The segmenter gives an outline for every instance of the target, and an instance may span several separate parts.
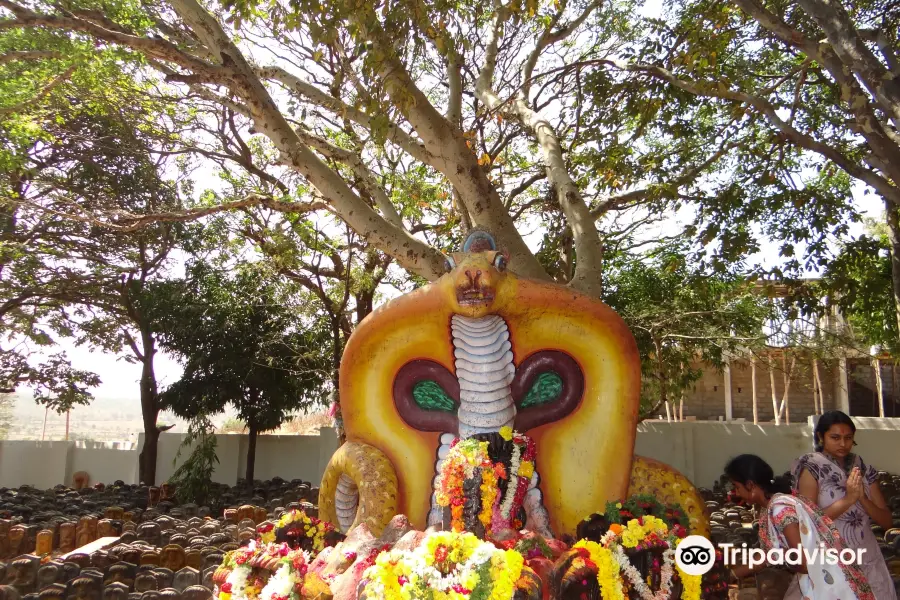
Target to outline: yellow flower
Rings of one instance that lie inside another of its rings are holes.
[[[611,551],[595,542],[584,540],[580,540],[573,548],[583,548],[587,550],[591,561],[597,565],[598,571],[597,578],[603,600],[625,600],[619,566]]]
[[[700,598],[702,576],[689,575],[683,572],[676,564],[683,586],[681,600],[699,600]]]
[[[615,506],[616,506],[617,509],[621,509],[622,508],[622,504],[621,502],[617,502]]]
[[[505,426],[500,428],[499,433],[502,438],[507,441],[511,440],[513,436],[513,430],[510,426]]]
[[[534,472],[534,465],[532,461],[524,461],[520,463],[518,474],[519,476],[527,478],[531,478]]]

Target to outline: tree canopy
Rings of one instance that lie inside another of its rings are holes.
[[[250,448],[248,455],[247,480],[252,482],[256,434],[277,428],[289,414],[324,402],[330,377],[329,329],[316,314],[303,313],[303,296],[297,296],[295,286],[279,282],[260,265],[240,265],[228,273],[200,261],[190,266],[186,280],[172,280],[155,285],[143,298],[142,310],[154,321],[160,347],[178,357],[184,365],[184,375],[161,394],[161,405],[183,418],[195,420],[221,412],[229,405],[233,406],[239,419],[246,423],[250,434]]]
[[[727,332],[741,338],[762,309],[750,300],[747,284],[764,271],[791,277],[826,270],[824,285],[844,286],[838,272],[856,269],[849,226],[860,219],[850,193],[858,184],[885,202],[895,314],[900,315],[900,198],[897,5],[879,2],[673,0],[648,17],[637,0],[518,0],[482,2],[258,0],[63,0],[0,0],[0,74],[12,74],[0,112],[13,116],[10,137],[43,148],[44,122],[26,114],[85,81],[74,97],[108,98],[117,80],[138,109],[119,108],[155,158],[179,156],[175,170],[195,173],[165,205],[104,204],[85,194],[49,207],[50,214],[104,236],[145,231],[157,242],[180,223],[202,219],[235,250],[250,250],[271,269],[306,291],[328,324],[333,386],[343,340],[370,310],[384,283],[406,289],[441,276],[445,257],[472,228],[488,229],[511,256],[510,269],[522,276],[555,281],[612,303],[633,325],[644,353],[646,381],[668,381],[653,397],[675,393],[697,375],[682,367],[696,351],[716,363],[724,347],[712,342]],[[702,326],[704,342],[657,343]],[[778,264],[760,264],[757,254],[767,246],[778,248]],[[7,194],[16,212],[31,207],[27,194]],[[671,240],[678,240],[676,257],[660,252]],[[669,300],[684,314],[665,315]]]

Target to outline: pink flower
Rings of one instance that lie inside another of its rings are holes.
[[[398,577],[398,582],[400,586],[403,586],[407,584],[409,580],[408,579],[405,575],[402,575]]]

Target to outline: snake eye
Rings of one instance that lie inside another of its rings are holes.
[[[452,257],[446,256],[444,263],[444,269],[445,273],[448,273],[454,269],[456,265]]]
[[[494,260],[494,265],[498,271],[502,272],[506,270],[508,262],[506,257],[502,254],[497,254]]]

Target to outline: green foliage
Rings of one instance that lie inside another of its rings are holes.
[[[893,296],[891,262],[886,239],[882,237],[863,236],[858,239],[844,244],[838,254],[829,262],[823,278],[821,295],[830,294],[862,343],[868,346],[878,346],[886,351],[894,353],[900,351],[896,309]]]
[[[126,234],[95,226],[92,220],[124,212],[137,215],[169,209],[178,204],[177,190],[162,174],[164,167],[153,153],[171,140],[161,129],[162,106],[147,97],[149,82],[139,83],[121,50],[99,49],[88,40],[48,30],[0,30],[0,52],[22,57],[0,63],[0,218],[0,330],[11,345],[0,347],[0,381],[7,386],[25,385],[33,388],[36,400],[58,411],[91,401],[90,389],[101,382],[95,374],[73,368],[60,352],[40,361],[34,355],[51,347],[61,335],[114,353],[130,346],[126,334],[137,325],[128,307],[128,295],[156,275],[183,227],[164,225]],[[108,6],[108,13],[128,21],[140,11],[126,2]]]
[[[720,367],[725,353],[738,347],[749,347],[766,342],[762,327],[771,310],[755,291],[751,282],[738,275],[708,274],[688,266],[684,253],[671,251],[638,261],[635,257],[618,257],[610,264],[604,301],[617,311],[631,328],[637,342],[642,364],[641,414],[645,417],[655,414],[656,409],[667,400],[675,402],[702,376],[701,363]]]
[[[205,416],[201,415],[191,421],[188,432],[181,444],[173,464],[176,464],[184,451],[191,449],[191,453],[167,481],[175,487],[177,499],[181,503],[195,503],[199,505],[205,505],[210,497],[212,482],[212,475],[219,460],[216,453],[217,439],[213,432],[213,426]]]
[[[670,526],[677,523],[686,529],[689,525],[689,519],[680,506],[676,504],[664,504],[658,501],[655,496],[644,494],[637,494],[629,497],[623,502],[608,502],[604,514],[610,524],[627,525],[628,521],[644,516],[654,516],[666,522]]]
[[[236,409],[238,418],[250,428],[262,432],[277,428],[290,413],[324,401],[330,366],[328,331],[318,319],[309,319],[305,322],[301,305],[304,300],[293,287],[280,281],[258,264],[239,265],[230,273],[217,270],[202,261],[189,266],[188,278],[151,286],[141,299],[141,309],[155,325],[160,347],[178,357],[185,368],[183,376],[161,394],[161,406],[184,418],[216,414],[230,404]]]

